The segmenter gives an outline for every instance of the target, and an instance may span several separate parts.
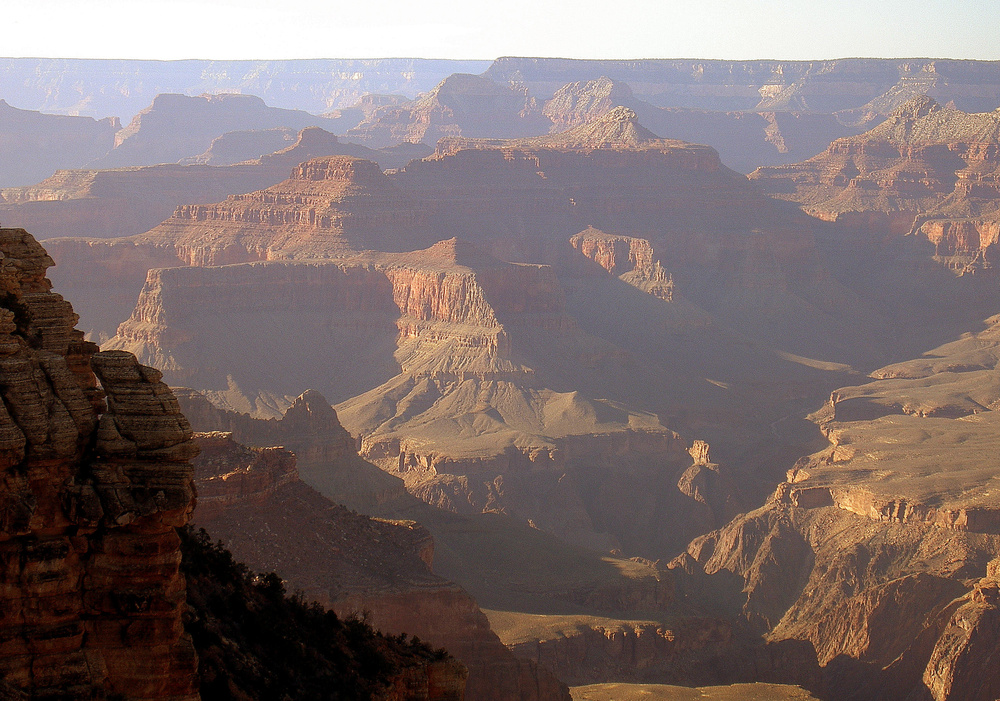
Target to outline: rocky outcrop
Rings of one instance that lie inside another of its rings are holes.
[[[1000,617],[997,575],[1000,570],[1000,562],[994,560],[987,567],[987,575],[973,586],[972,590],[955,602],[954,610],[934,648],[924,674],[923,681],[935,699],[983,699],[997,696],[1000,692],[1000,683],[993,672],[1000,652],[997,633]]]
[[[0,99],[0,131],[4,136],[0,146],[0,188],[29,185],[49,176],[56,170],[81,167],[105,153],[113,146],[114,136],[120,125],[115,118],[96,120],[91,118],[49,114],[15,108]],[[6,200],[0,194],[0,204]]]
[[[956,668],[990,664],[995,651],[992,644],[964,646],[969,634],[955,635],[953,622],[965,603],[983,597],[969,592],[968,580],[977,578],[999,547],[995,536],[970,536],[924,525],[876,524],[863,517],[832,507],[789,506],[776,501],[731,523],[726,528],[693,541],[688,551],[703,573],[689,585],[680,584],[686,595],[742,608],[742,614],[772,641],[806,640],[815,648],[824,692],[839,698],[892,699],[920,693],[938,701],[955,698],[991,698],[974,684],[950,686],[947,680]],[[966,619],[964,631],[975,630],[975,624]],[[938,559],[932,553],[949,553]]]
[[[331,119],[315,116],[303,111],[268,107],[262,99],[256,96],[224,93],[215,95],[205,94],[196,97],[177,94],[161,94],[156,96],[148,107],[137,114],[126,127],[116,134],[113,148],[106,155],[91,162],[91,167],[106,168],[172,163],[197,155],[208,149],[215,138],[229,132],[284,127],[299,130],[311,126],[322,127],[330,124]]]
[[[949,107],[942,107],[928,96],[915,98],[896,109],[885,122],[864,134],[834,141],[825,152],[801,164],[761,169],[750,176],[765,190],[781,198],[798,202],[814,216],[853,229],[870,230],[869,235],[899,235],[921,231],[934,232],[937,255],[949,258],[963,255],[972,260],[982,255],[979,245],[956,233],[946,234],[941,220],[994,218],[998,209],[997,151],[1000,117],[997,112],[968,113]]]
[[[672,275],[665,271],[659,259],[655,257],[649,240],[625,236],[610,235],[590,227],[570,238],[570,244],[582,254],[597,263],[607,271],[641,290],[667,302],[674,301],[674,283]]]
[[[835,390],[828,404],[811,416],[830,442],[824,449],[798,460],[766,506],[737,518],[724,528],[693,540],[685,556],[674,561],[674,571],[693,575],[681,578],[680,591],[700,601],[727,602],[771,641],[804,640],[812,643],[828,693],[840,698],[992,699],[997,694],[993,675],[981,671],[996,662],[996,558],[1000,548],[1000,519],[995,491],[997,386],[993,378],[997,361],[997,319],[993,317],[985,331],[961,337],[920,357],[878,369],[869,383]]]
[[[205,265],[288,258],[327,258],[365,249],[400,251],[425,249],[447,233],[474,244],[502,260],[570,265],[575,254],[567,239],[591,226],[609,234],[648,240],[663,269],[644,281],[661,287],[669,274],[688,298],[753,335],[787,338],[786,346],[807,355],[831,344],[842,346],[857,327],[858,303],[823,270],[806,216],[757,193],[742,177],[723,167],[712,148],[657,138],[640,124],[632,111],[622,108],[564,133],[514,141],[460,138],[443,140],[438,153],[392,174],[380,174],[374,165],[346,158],[315,160],[297,169],[292,178],[276,186],[215,204],[180,207],[172,218],[131,242],[139,249],[175,249],[178,259],[188,264]],[[780,308],[810,306],[831,317],[846,315],[852,323],[830,318],[828,337],[818,342],[815,328],[789,330],[789,312]],[[87,259],[68,260],[54,247],[56,257],[64,267],[87,267]]]
[[[5,683],[34,697],[96,698],[114,694],[131,699],[198,699],[194,648],[182,625],[185,586],[176,527],[186,524],[194,503],[190,458],[197,454],[190,428],[158,371],[139,365],[131,354],[116,352],[100,353],[73,328],[77,319],[69,304],[52,292],[44,273],[52,260],[24,230],[4,229],[0,231],[2,306],[2,372],[0,378],[4,471],[2,495],[5,609],[0,625],[4,642],[0,667]]]
[[[436,646],[444,646],[469,669],[465,698],[498,701],[513,698],[541,701],[569,699],[567,689],[546,670],[510,654],[490,629],[488,621],[471,597],[461,588],[432,573],[434,543],[428,532],[416,523],[375,520],[337,506],[299,480],[293,455],[278,447],[246,449],[233,441],[230,433],[197,434],[203,452],[195,462],[195,476],[200,495],[194,521],[222,540],[236,555],[256,569],[273,570],[306,595],[345,615],[364,610],[371,625],[389,634],[408,633]],[[326,464],[326,469],[351,469],[346,456]],[[294,421],[291,408],[283,421]]]
[[[711,111],[680,107],[657,107],[636,97],[626,83],[603,76],[595,80],[567,84],[558,90],[545,104],[543,112],[553,123],[552,131],[561,131],[599,118],[619,105],[634,110],[642,123],[655,133],[669,138],[710,145],[718,152],[723,163],[741,172],[750,172],[759,167],[799,161],[824,150],[834,139],[856,133],[858,129],[840,124],[833,114],[795,111]]]
[[[347,131],[347,135],[352,139],[376,148],[406,142],[423,142],[432,146],[443,136],[488,136],[506,138],[545,133],[550,123],[541,113],[541,106],[523,89],[495,83],[483,77],[467,74],[454,74],[445,79],[429,92],[410,102],[377,107],[358,126]]]
[[[342,143],[333,135],[318,127],[308,127],[292,135],[291,142],[263,155],[248,156],[231,165],[197,163],[182,165],[173,164],[103,170],[82,170],[60,171],[34,186],[0,189],[0,215],[7,222],[29,228],[40,238],[87,236],[101,238],[112,238],[133,235],[147,231],[169,217],[179,206],[217,201],[231,195],[248,192],[280,182],[302,161],[321,156],[339,154],[358,156],[380,162],[386,167],[399,167],[415,156],[389,151],[377,151],[353,144]],[[52,244],[54,256],[60,257],[59,244]]]

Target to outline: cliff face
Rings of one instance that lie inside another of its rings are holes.
[[[505,57],[497,59],[483,75],[497,82],[523,86],[540,99],[546,99],[567,83],[593,80],[603,76],[629,84],[637,97],[659,107],[681,107],[725,111],[731,110],[837,112],[844,122],[855,122],[876,115],[886,116],[911,97],[927,94],[943,103],[954,101],[960,110],[988,111],[1000,104],[1000,77],[996,63],[940,59],[842,59],[823,61],[737,61],[696,59],[584,60],[550,58]]]
[[[366,610],[370,624],[391,635],[406,632],[436,646],[444,646],[469,669],[465,698],[487,701],[520,698],[531,701],[568,700],[568,690],[544,669],[513,657],[490,629],[486,618],[466,591],[431,572],[434,543],[428,532],[416,523],[375,520],[335,505],[299,480],[294,456],[280,448],[247,449],[234,442],[229,433],[197,434],[202,451],[194,466],[200,501],[194,520],[224,542],[242,560],[259,569],[276,571],[291,585],[344,615]],[[280,422],[262,422],[243,417],[244,431],[256,424],[265,434],[282,422],[295,423],[294,409]],[[347,454],[324,462],[326,470],[351,470]],[[226,416],[215,412],[216,421]]]
[[[739,172],[749,172],[758,167],[800,161],[825,149],[834,139],[856,133],[859,129],[841,124],[833,114],[795,111],[713,111],[679,107],[657,107],[635,96],[628,84],[603,76],[595,80],[573,82],[563,86],[544,104],[543,113],[553,122],[552,131],[557,132],[600,118],[619,105],[634,110],[640,121],[653,132],[672,139],[710,145],[717,150],[723,163]]]
[[[249,192],[281,182],[302,161],[321,156],[339,154],[364,157],[381,163],[387,167],[404,165],[409,159],[408,155],[377,151],[353,144],[342,143],[333,135],[318,127],[309,127],[293,133],[290,142],[244,158],[231,165],[215,164],[210,153],[204,160],[184,165],[170,164],[102,170],[81,170],[59,171],[35,185],[0,190],[0,215],[6,221],[32,230],[39,239],[81,236],[111,238],[134,235],[147,231],[169,217],[178,206],[217,201],[230,195]]]
[[[445,139],[437,154],[389,175],[380,174],[374,165],[346,158],[316,159],[296,169],[291,179],[272,187],[215,204],[180,207],[168,221],[130,242],[139,250],[174,248],[178,259],[189,265],[211,265],[258,260],[328,258],[366,249],[397,251],[420,250],[447,236],[464,239],[503,260],[570,265],[575,255],[567,240],[587,228],[648,240],[655,258],[691,300],[754,335],[790,334],[786,306],[812,306],[825,315],[857,315],[857,303],[824,272],[806,215],[761,195],[739,175],[723,167],[712,148],[658,138],[639,123],[634,112],[619,107],[601,118],[559,134],[517,140]],[[785,346],[805,354],[817,352],[806,345],[840,344],[855,324],[852,319],[818,343],[815,328],[793,330]],[[93,256],[63,257],[60,242],[53,251],[63,268],[87,268]],[[133,269],[132,277],[141,277],[145,270]],[[90,304],[81,308],[86,319]]]
[[[562,291],[551,267],[506,264],[454,239],[413,254],[372,254],[340,264],[273,262],[211,268],[153,270],[135,312],[109,346],[133,351],[165,370],[172,382],[199,388],[225,407],[275,416],[272,402],[311,384],[336,401],[341,420],[360,441],[361,454],[406,483],[408,490],[425,501],[460,513],[503,512],[579,542],[639,546],[625,521],[650,519],[670,509],[654,500],[620,522],[613,517],[625,499],[612,489],[608,468],[630,476],[629,493],[650,489],[678,508],[677,525],[690,536],[696,523],[714,522],[713,510],[674,487],[691,463],[683,442],[652,414],[629,410],[612,401],[591,399],[603,388],[591,378],[590,367],[606,368],[611,377],[625,376],[623,352],[583,333],[565,312]],[[550,358],[566,358],[577,375],[576,391],[555,391],[549,381],[559,378]],[[647,534],[661,553],[663,536],[679,541],[680,535]],[[582,470],[576,481],[559,480],[566,471]],[[284,361],[268,372],[269,359],[280,355]],[[286,348],[285,337],[299,338],[297,348]],[[228,358],[224,366],[211,359]]]
[[[0,231],[3,338],[2,411],[4,471],[2,543],[5,565],[2,577],[8,603],[0,624],[5,642],[1,663],[4,682],[35,696],[57,695],[61,698],[104,698],[105,694],[134,699],[197,699],[195,651],[180,622],[185,606],[177,527],[186,523],[193,507],[192,469],[188,460],[197,453],[188,425],[158,371],[140,366],[132,355],[117,352],[101,353],[72,328],[77,320],[69,304],[52,292],[44,273],[52,260],[24,230],[4,229]]]
[[[81,167],[107,152],[113,145],[115,133],[120,126],[115,118],[96,120],[86,117],[76,117],[46,114],[16,108],[0,100],[0,158],[0,188],[29,185],[49,176],[58,169]]]
[[[891,114],[883,124],[863,134],[835,141],[823,153],[800,164],[759,170],[751,176],[762,188],[778,197],[801,203],[813,216],[857,229],[875,229],[870,233],[898,235],[920,232],[934,236],[938,256],[950,258],[964,255],[968,263],[982,258],[983,251],[964,237],[944,234],[941,229],[957,218],[975,231],[977,220],[994,219],[998,210],[997,164],[1000,113],[966,113],[953,108],[944,108],[929,97],[913,98]],[[943,247],[940,238],[948,238]]]
[[[998,319],[991,317],[985,331],[960,337],[915,359],[890,365],[873,372],[871,382],[835,390],[826,406],[812,415],[829,442],[823,449],[797,460],[766,506],[737,518],[724,528],[694,540],[675,565],[675,571],[696,572],[685,591],[697,600],[703,590],[717,602],[726,601],[771,641],[804,640],[812,644],[829,693],[841,698],[877,698],[990,699],[997,694],[996,675],[978,673],[1000,653],[995,634],[997,557],[1000,552],[1000,506],[993,486],[997,469]]]
[[[541,106],[522,89],[495,83],[489,79],[467,74],[454,74],[445,79],[429,92],[410,102],[386,105],[375,108],[360,124],[346,132],[350,138],[376,148],[404,142],[423,142],[432,146],[443,136],[491,136],[505,138],[545,133],[550,123],[541,113]]]
[[[919,695],[935,699],[987,699],[996,694],[993,674],[974,682],[963,676],[996,658],[996,639],[986,642],[995,606],[991,598],[995,585],[995,560],[999,544],[995,535],[965,534],[934,526],[876,522],[836,507],[809,504],[802,499],[787,504],[780,489],[777,500],[736,520],[724,528],[695,540],[676,566],[692,569],[681,561],[689,558],[698,574],[681,590],[701,601],[729,602],[772,642],[787,640],[808,641],[814,649],[824,692],[838,698],[903,699]]]
[[[311,126],[331,126],[334,120],[315,116],[303,111],[282,109],[267,106],[261,98],[252,95],[224,94],[193,97],[177,94],[162,94],[156,96],[150,105],[135,116],[127,126],[116,134],[113,150],[90,164],[100,168],[176,163],[182,159],[200,154],[208,148],[214,139],[224,133],[243,130],[283,127],[299,130]]]

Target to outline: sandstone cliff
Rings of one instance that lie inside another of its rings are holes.
[[[801,164],[761,170],[750,176],[766,190],[778,197],[795,201],[816,217],[840,223],[847,228],[871,230],[869,235],[890,234],[896,236],[920,231],[935,244],[935,254],[957,269],[981,262],[990,243],[989,222],[998,215],[997,146],[1000,129],[1000,112],[968,114],[953,108],[943,108],[930,97],[913,98],[892,113],[886,122],[862,135],[834,141],[825,152]]]
[[[193,506],[192,469],[188,460],[197,453],[188,425],[158,371],[140,366],[132,355],[116,352],[100,353],[73,328],[77,319],[69,304],[51,290],[44,273],[52,260],[24,230],[0,229],[3,301],[3,371],[2,375],[4,456],[3,530],[5,609],[2,621],[4,648],[0,665],[4,682],[35,697],[98,698],[113,694],[132,699],[198,699],[195,649],[181,626],[185,603],[177,527],[187,522]]]
[[[993,316],[984,332],[965,335],[918,358],[887,366],[872,373],[872,382],[834,391],[825,407],[812,415],[829,441],[826,447],[797,461],[768,504],[691,543],[686,554],[674,562],[675,571],[692,575],[680,585],[689,598],[728,603],[772,641],[803,640],[813,644],[827,693],[842,698],[992,699],[998,691],[995,674],[979,672],[999,655],[995,631],[997,556],[1000,551],[1000,522],[996,488],[997,324]]]
[[[174,383],[206,390],[216,402],[244,411],[273,416],[273,403],[312,383],[337,402],[341,420],[360,441],[361,454],[395,476],[424,501],[461,513],[503,512],[575,541],[635,551],[641,540],[662,553],[668,539],[675,546],[727,514],[728,507],[710,506],[679,482],[692,461],[683,442],[651,413],[632,410],[617,402],[592,398],[642,381],[628,376],[623,352],[606,342],[583,333],[564,311],[562,291],[551,267],[506,264],[454,239],[414,254],[371,254],[344,263],[268,263],[152,271],[134,314],[108,346],[130,350],[164,370]],[[661,535],[630,522],[670,516],[681,530]],[[623,519],[625,493],[637,495],[647,490],[647,504]],[[577,390],[555,391],[552,385],[569,380]],[[614,489],[611,482],[629,477],[626,492]],[[715,487],[723,504],[727,490],[723,479]],[[285,337],[299,338],[301,347],[286,348]],[[268,372],[269,359],[280,355],[284,361]],[[568,470],[576,475],[572,481],[561,478]],[[275,322],[287,329],[275,335]],[[240,280],[239,295],[229,295]],[[228,358],[222,366],[211,358]]]
[[[712,148],[657,138],[640,124],[632,111],[622,108],[561,134],[512,141],[444,139],[438,153],[387,176],[359,160],[315,160],[299,168],[287,182],[217,204],[180,207],[168,221],[132,241],[138,249],[175,250],[182,263],[200,265],[287,258],[327,258],[365,249],[400,251],[423,249],[446,235],[463,238],[504,260],[567,265],[573,255],[567,239],[591,226],[613,235],[647,239],[662,264],[691,301],[738,328],[771,344],[777,337],[787,351],[813,358],[832,347],[857,349],[859,315],[872,315],[825,271],[805,215],[761,195],[739,175],[723,167]],[[52,249],[63,268],[88,268],[92,256],[63,257],[58,243]],[[824,319],[822,324],[804,323],[804,312]],[[84,295],[83,317],[89,316],[92,295]],[[130,277],[141,277],[146,270],[135,269]]]

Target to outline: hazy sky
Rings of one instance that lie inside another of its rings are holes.
[[[915,56],[1000,59],[1000,1],[992,0],[494,0],[168,0],[3,0],[3,39],[0,54],[10,56],[132,58],[323,58],[413,56],[443,58],[491,59],[503,55],[615,58],[666,57],[815,59],[854,56],[892,57]]]

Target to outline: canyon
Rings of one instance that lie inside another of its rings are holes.
[[[185,477],[165,533],[189,519],[192,474],[200,498],[192,518],[257,570],[269,571],[346,620],[360,610],[391,639],[405,632],[448,650],[456,660],[418,651],[413,673],[425,694],[471,699],[783,698],[991,701],[998,697],[1000,537],[994,412],[1000,404],[996,269],[1000,83],[994,63],[927,59],[794,62],[503,60],[429,80],[418,95],[386,89],[326,106],[323,118],[347,136],[284,124],[213,126],[174,154],[181,163],[112,170],[62,171],[38,185],[0,189],[3,221],[48,197],[53,232],[90,206],[120,227],[47,240],[56,287],[73,300],[89,342],[44,283],[45,254],[21,231],[14,239],[40,261],[4,297],[19,354],[44,347],[37,361],[59,402],[45,400],[50,421],[75,420],[75,461],[86,455],[98,485],[104,460],[140,462],[155,455],[87,452],[125,446],[109,428],[116,406],[109,362],[148,383],[177,427],[182,459],[163,459]],[[150,115],[196,103],[265,106],[252,98],[159,97],[120,140],[170,145]],[[86,567],[89,531],[57,524]],[[192,657],[181,672],[162,672],[194,699]],[[20,427],[18,396],[15,382],[3,405]],[[108,683],[117,684],[115,654],[103,652]],[[185,646],[175,607],[164,625]],[[76,385],[54,370],[61,356]]]
[[[132,354],[100,350],[73,327],[77,320],[70,304],[53,292],[45,274],[52,262],[42,247],[22,229],[0,229],[0,287],[2,291],[2,422],[3,451],[2,528],[4,606],[0,689],[9,698],[200,699],[199,686],[205,683],[201,629],[193,636],[188,627],[191,617],[212,616],[201,596],[209,595],[187,576],[178,529],[189,521],[196,501],[192,461],[199,453],[190,426],[158,370],[139,364]],[[397,660],[392,675],[371,676],[372,698],[457,700],[463,697],[466,669],[449,657],[425,655],[418,644],[413,651],[393,650]],[[391,641],[366,654],[384,656]],[[377,637],[368,629],[368,646]]]

